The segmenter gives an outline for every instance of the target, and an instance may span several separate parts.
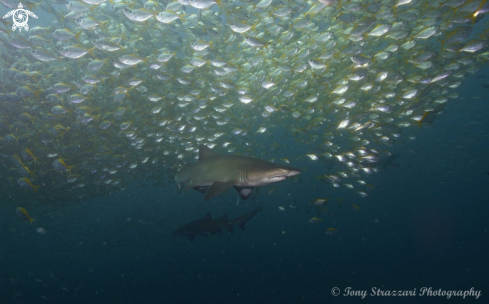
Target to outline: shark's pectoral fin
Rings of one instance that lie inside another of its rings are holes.
[[[193,188],[195,190],[201,193],[206,193],[207,189],[208,191],[208,186],[197,186]]]
[[[204,199],[207,200],[211,199],[223,193],[235,184],[235,182],[234,181],[228,182],[223,182],[215,181],[209,188],[206,194]]]
[[[243,200],[246,200],[252,195],[254,187],[242,187],[234,186],[234,187],[237,191]]]

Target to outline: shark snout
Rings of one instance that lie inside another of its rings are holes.
[[[300,174],[302,171],[300,169],[292,168],[282,168],[272,176],[268,178],[268,181],[271,182],[276,182],[284,180],[288,177],[294,176]]]
[[[302,171],[298,169],[291,169],[288,174],[287,176],[294,176],[300,174]]]

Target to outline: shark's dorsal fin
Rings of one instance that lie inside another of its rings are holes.
[[[203,160],[207,158],[215,155],[216,153],[211,150],[211,149],[206,146],[201,144],[200,146],[199,144],[199,160]]]
[[[211,217],[211,213],[209,212],[207,212],[202,219],[203,220],[211,220],[212,218]]]

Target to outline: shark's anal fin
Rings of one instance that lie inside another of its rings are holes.
[[[208,186],[197,186],[193,188],[195,190],[201,193],[206,193],[207,189],[208,191]]]
[[[252,194],[254,189],[253,187],[244,187],[234,186],[234,187],[237,191],[243,200],[247,200]]]
[[[203,160],[204,159],[212,156],[216,154],[216,153],[211,150],[211,149],[206,146],[201,144],[200,146],[199,144],[199,160]]]
[[[223,193],[235,184],[235,182],[234,181],[228,182],[223,182],[215,181],[209,188],[209,189],[206,194],[204,199],[207,200],[211,199]]]

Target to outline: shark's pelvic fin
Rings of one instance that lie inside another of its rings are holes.
[[[206,146],[201,144],[200,146],[199,144],[199,160],[202,160],[209,157],[216,155],[216,153],[211,150],[211,149]]]
[[[237,191],[243,200],[246,200],[252,195],[254,187],[244,187],[234,186],[234,187]]]
[[[225,192],[226,191],[236,183],[233,181],[227,182],[223,182],[215,181],[209,188],[204,198],[204,200],[208,200],[213,198]]]

